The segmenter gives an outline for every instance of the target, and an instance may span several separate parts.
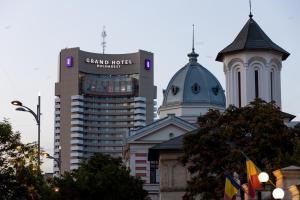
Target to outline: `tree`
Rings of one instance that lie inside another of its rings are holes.
[[[99,198],[99,199],[114,200],[142,200],[147,199],[147,192],[143,188],[143,181],[136,177],[130,176],[129,170],[123,165],[120,158],[114,158],[107,155],[99,154],[95,154],[86,161],[82,163],[78,170],[69,173],[67,172],[60,178],[56,178],[53,185],[59,189],[55,197],[56,199],[73,200],[89,200]]]
[[[12,127],[7,120],[2,121],[4,122],[0,122],[0,199],[8,200],[37,199],[41,199],[44,193],[47,193],[48,188],[42,176],[37,164],[37,147],[35,143],[23,144],[20,140],[20,133],[12,131]]]
[[[206,115],[199,117],[198,122],[200,128],[196,134],[188,134],[184,139],[184,156],[181,158],[184,165],[188,166],[188,170],[193,175],[188,184],[186,195],[191,198],[200,195],[205,199],[219,199],[223,196],[224,182],[225,179],[224,174],[225,170],[232,173],[237,172],[242,183],[246,183],[245,157],[240,153],[243,152],[261,169],[269,173],[276,169],[292,165],[300,165],[300,153],[299,139],[300,127],[293,129],[287,127],[283,122],[280,110],[274,103],[267,103],[261,100],[257,99],[246,106],[241,108],[237,108],[233,106],[228,107],[223,114],[215,110],[210,110]]]

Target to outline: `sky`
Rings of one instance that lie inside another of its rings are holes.
[[[57,80],[58,72],[58,58],[60,50],[64,48],[78,47],[82,50],[90,52],[102,52],[101,41],[102,43],[101,33],[104,25],[108,36],[106,37],[107,45],[105,52],[113,54],[137,52],[139,49],[154,52],[154,81],[158,88],[158,106],[162,101],[162,89],[166,88],[169,81],[176,72],[188,62],[187,54],[192,50],[192,24],[195,24],[195,48],[199,56],[197,61],[214,74],[225,89],[225,77],[222,63],[215,61],[217,53],[232,42],[248,19],[249,11],[249,4],[248,0],[142,0],[32,0],[0,0],[0,120],[9,119],[15,131],[20,131],[23,143],[37,141],[37,127],[33,116],[27,113],[15,111],[10,102],[14,100],[20,100],[25,105],[35,110],[37,103],[38,93],[41,93],[41,148],[53,155],[54,125],[54,85]],[[298,63],[300,58],[300,0],[252,0],[252,12],[255,20],[269,37],[277,44],[292,54],[284,61],[281,75],[282,103],[282,110],[297,116],[295,120],[300,120],[300,110],[299,101],[300,97],[299,80],[300,67]],[[42,168],[45,172],[52,172],[52,160],[45,159]]]

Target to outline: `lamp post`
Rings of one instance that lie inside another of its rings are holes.
[[[28,112],[32,114],[34,117],[37,123],[38,127],[38,153],[37,157],[38,161],[38,166],[40,170],[40,127],[41,105],[41,97],[42,96],[38,95],[38,101],[36,114],[33,110],[22,104],[23,103],[17,100],[12,101],[11,104],[15,106],[19,106],[15,109],[18,111]]]
[[[282,188],[275,188],[272,193],[274,199],[283,199],[284,197],[284,192]]]
[[[273,191],[271,196],[275,199],[283,199],[284,197],[284,192],[282,188],[275,188]],[[269,180],[269,175],[265,172],[261,172],[258,176],[259,181],[261,182],[263,186],[263,190],[265,189],[265,185]],[[259,191],[258,198],[260,200],[262,199],[261,192],[262,191]],[[274,186],[275,186],[272,182],[270,183]]]
[[[58,159],[52,156],[48,153],[44,152],[43,155],[43,157],[47,158],[52,159],[57,163],[59,170],[59,174],[60,176],[61,168],[61,164],[60,159]]]
[[[258,178],[260,182],[261,183],[262,183],[263,188],[259,190],[258,195],[258,200],[262,200],[262,191],[265,191],[265,185],[269,180],[269,175],[265,172],[261,172],[258,176]]]

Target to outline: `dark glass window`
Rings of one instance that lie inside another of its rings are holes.
[[[241,107],[241,75],[239,71],[238,74],[238,107]]]
[[[194,83],[191,88],[193,93],[196,94],[198,94],[200,91],[200,85],[196,83]]]
[[[159,172],[158,163],[160,162],[156,161],[150,161],[150,182],[151,184],[155,184],[159,183]]]
[[[273,72],[270,72],[270,87],[271,97],[271,101],[275,100],[273,98]]]
[[[259,98],[259,79],[258,74],[259,76],[258,71],[259,70],[255,70],[255,98]]]

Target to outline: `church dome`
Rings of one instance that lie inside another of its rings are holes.
[[[224,91],[221,85],[215,76],[209,71],[197,62],[198,54],[194,53],[194,47],[192,53],[188,54],[189,58],[189,63],[182,68],[173,76],[164,92],[164,97],[162,107],[167,107],[180,104],[180,105],[189,104],[197,104],[198,106],[215,107],[225,107],[225,98]]]

